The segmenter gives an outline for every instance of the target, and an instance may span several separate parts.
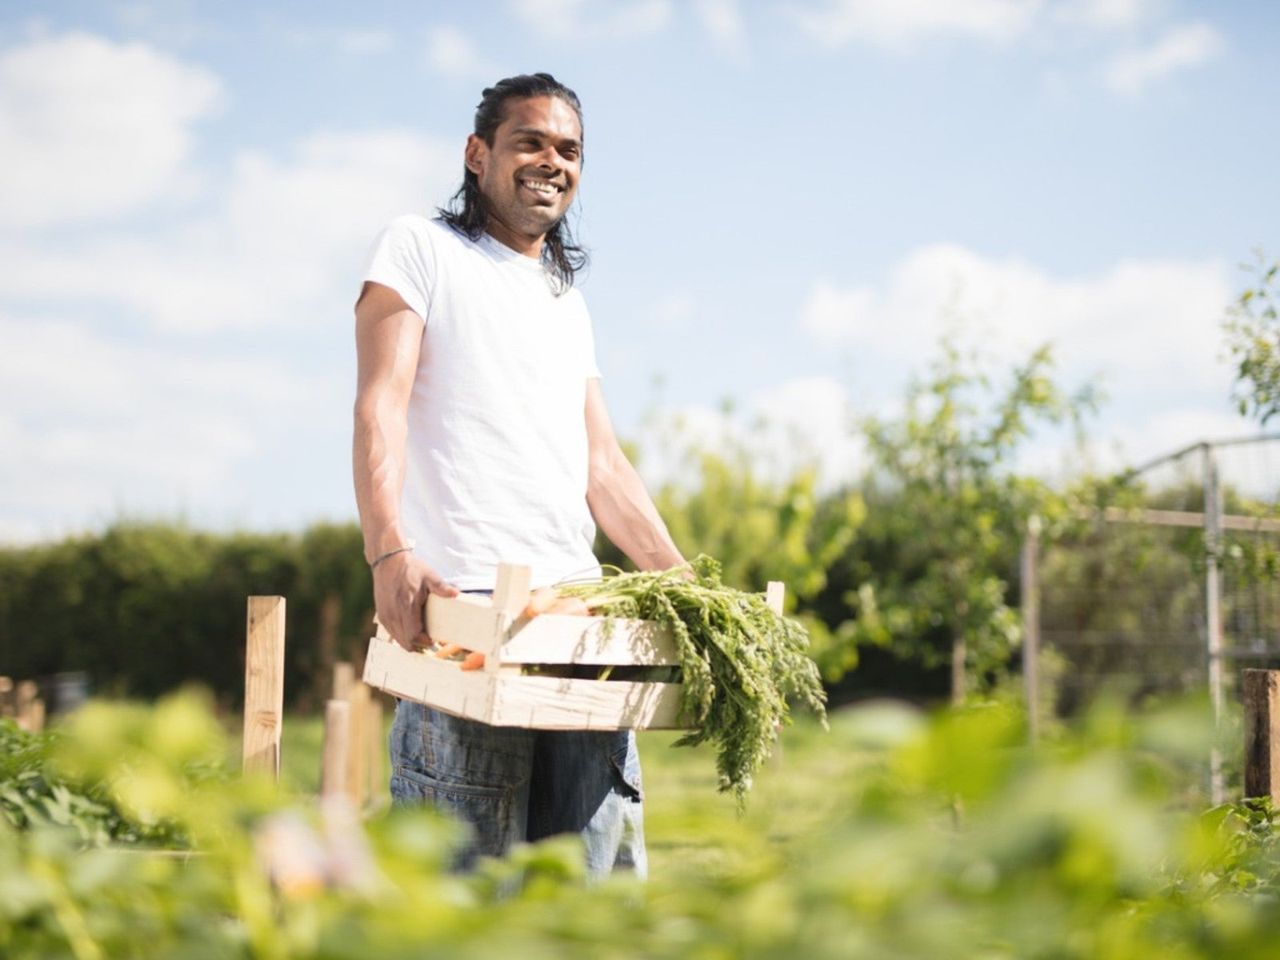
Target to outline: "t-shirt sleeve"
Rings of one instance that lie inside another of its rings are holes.
[[[435,276],[435,267],[429,227],[421,217],[403,216],[392,221],[373,242],[364,276],[364,281],[380,283],[396,291],[410,308],[424,320],[428,319]]]

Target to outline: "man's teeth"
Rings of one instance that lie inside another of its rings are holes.
[[[522,180],[523,185],[539,193],[549,196],[559,192],[559,188],[552,184],[546,181]]]

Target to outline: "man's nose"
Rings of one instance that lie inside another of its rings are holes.
[[[552,145],[548,145],[540,152],[535,161],[538,166],[544,170],[553,173],[558,172],[565,167],[564,161],[557,149]]]

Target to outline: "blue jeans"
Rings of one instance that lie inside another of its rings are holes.
[[[545,731],[493,726],[456,717],[404,699],[398,703],[390,738],[392,773],[390,788],[394,804],[427,803],[460,819],[471,827],[470,843],[458,855],[456,867],[467,870],[479,855],[502,856],[513,844],[565,833],[578,833],[584,841],[588,875],[597,879],[615,869],[630,869],[643,880],[647,872],[639,759],[632,731]]]

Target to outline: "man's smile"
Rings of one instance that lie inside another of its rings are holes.
[[[534,178],[519,178],[520,185],[540,198],[551,199],[563,192],[563,187],[544,179]]]

